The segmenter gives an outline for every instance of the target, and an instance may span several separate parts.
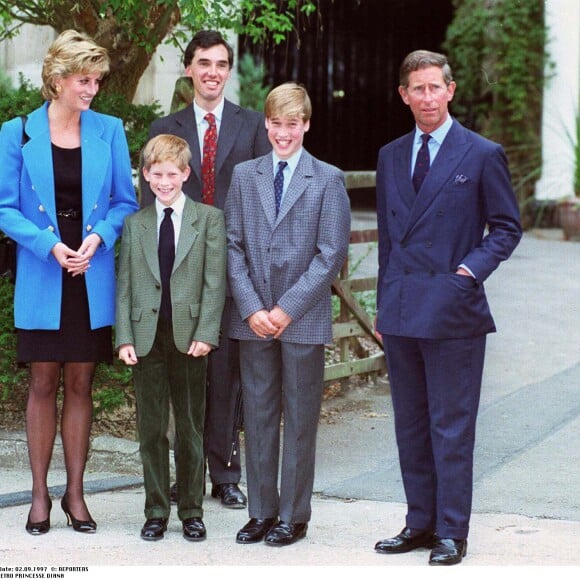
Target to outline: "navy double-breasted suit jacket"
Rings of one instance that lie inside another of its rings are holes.
[[[472,337],[495,331],[495,326],[486,297],[483,283],[502,261],[508,258],[517,245],[522,235],[518,204],[512,188],[505,154],[502,147],[465,128],[455,119],[434,161],[418,195],[411,182],[410,168],[414,131],[386,145],[380,150],[377,169],[377,211],[379,238],[379,271],[377,293],[377,329],[381,334],[432,339]],[[457,268],[463,264],[474,274],[475,279],[455,274]]]

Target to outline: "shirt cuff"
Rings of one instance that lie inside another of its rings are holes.
[[[457,269],[461,268],[465,270],[469,273],[472,278],[477,279],[476,277],[469,267],[468,267],[464,264],[460,264]]]

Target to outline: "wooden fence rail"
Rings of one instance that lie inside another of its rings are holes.
[[[347,257],[339,275],[333,284],[333,293],[340,299],[340,310],[338,319],[333,325],[333,336],[339,346],[339,361],[325,366],[325,382],[344,380],[354,375],[370,375],[385,372],[386,367],[381,340],[375,336],[373,321],[361,305],[355,293],[376,290],[376,277],[356,278],[349,278],[349,258]],[[376,183],[375,171],[369,172],[349,172],[345,173],[348,191],[365,188],[374,188]],[[352,230],[349,244],[367,244],[379,241],[377,229],[371,230]],[[359,341],[362,336],[380,348],[379,352],[371,352]]]

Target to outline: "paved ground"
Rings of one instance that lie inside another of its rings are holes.
[[[221,509],[215,499],[206,499],[207,542],[190,544],[181,538],[179,522],[173,517],[167,539],[154,545],[140,541],[138,533],[143,521],[143,493],[135,444],[100,438],[93,443],[88,503],[100,530],[92,537],[67,530],[58,502],[64,481],[58,449],[50,482],[55,500],[52,531],[44,537],[31,537],[24,531],[30,487],[23,434],[0,434],[0,579],[6,567],[25,566],[89,566],[89,575],[108,573],[106,566],[143,566],[143,574],[157,573],[153,566],[212,566],[203,570],[218,577],[231,573],[231,566],[240,567],[235,573],[258,575],[318,574],[319,567],[342,573],[356,567],[373,576],[389,574],[383,567],[394,567],[394,572],[428,573],[426,550],[395,556],[380,556],[371,549],[378,539],[397,533],[403,525],[405,510],[393,433],[392,415],[386,379],[354,389],[326,403],[320,428],[313,517],[306,540],[281,550],[262,545],[240,546],[234,543],[235,532],[246,522],[247,512]],[[577,576],[580,566],[580,243],[561,242],[558,230],[527,233],[511,260],[500,267],[486,285],[499,332],[489,338],[476,451],[474,507],[468,554],[462,565],[446,572],[512,575],[514,565],[529,575]],[[171,573],[185,576],[195,572],[188,568],[171,569]],[[373,269],[374,248],[364,266]]]

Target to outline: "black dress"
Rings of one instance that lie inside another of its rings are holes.
[[[90,328],[89,308],[85,278],[82,274],[74,277],[63,269],[61,318],[59,330],[29,330],[17,329],[17,359],[19,363],[33,362],[112,362],[112,330],[110,326],[94,330]],[[57,212],[64,213],[69,217],[58,215],[58,226],[62,241],[72,249],[78,249],[82,242],[82,183],[81,148],[65,149],[52,145],[56,206]],[[46,288],[45,292],[50,292],[50,288]]]

